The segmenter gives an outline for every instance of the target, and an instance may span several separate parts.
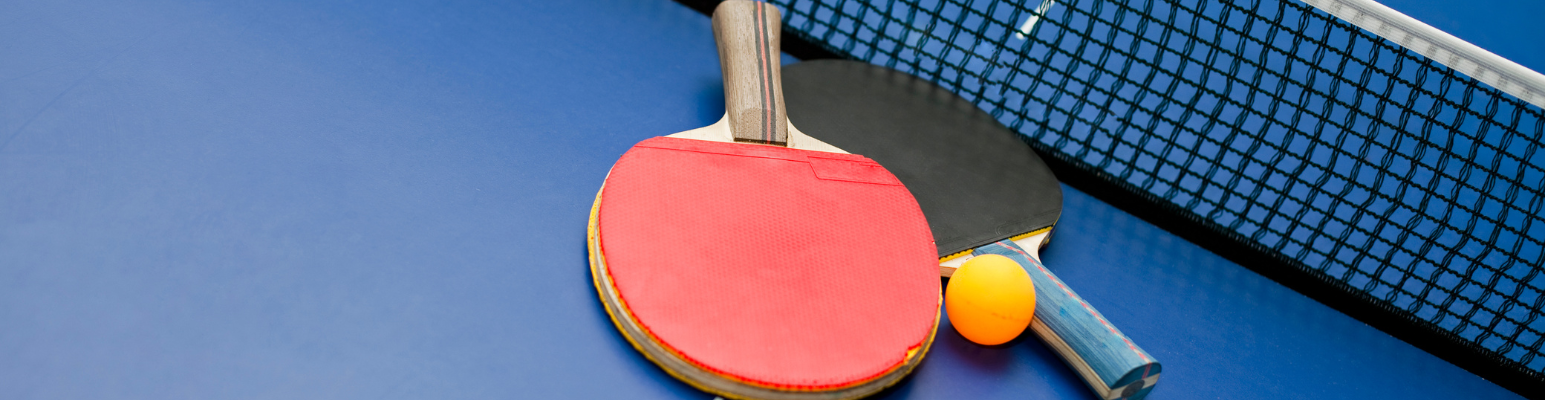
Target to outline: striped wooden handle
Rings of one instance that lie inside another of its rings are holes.
[[[779,41],[781,14],[776,8],[759,1],[732,0],[721,3],[713,12],[713,26],[723,73],[727,112],[730,128],[735,141],[785,146],[788,141],[787,122],[782,94]]]
[[[1154,387],[1161,371],[1160,364],[1118,330],[1098,312],[1016,243],[1008,239],[974,249],[974,255],[995,254],[1006,256],[1017,262],[1029,272],[1036,290],[1037,301],[1030,329],[1072,367],[1102,399],[1143,399]]]

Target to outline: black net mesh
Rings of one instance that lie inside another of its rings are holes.
[[[1545,183],[1545,112],[1531,105],[1303,3],[1291,0],[1031,0],[1027,2],[952,0],[845,1],[841,0],[774,0],[785,12],[785,28],[835,54],[913,73],[960,93],[1025,136],[1043,154],[1092,172],[1148,199],[1169,205],[1210,228],[1289,261],[1292,266],[1468,345],[1505,365],[1536,377],[1545,370],[1544,299]]]

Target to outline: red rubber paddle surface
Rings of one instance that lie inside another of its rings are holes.
[[[935,249],[927,223],[914,199],[893,175],[866,157],[773,147],[660,137],[640,142],[620,158],[605,181],[598,217],[598,240],[618,295],[635,320],[661,344],[705,370],[758,385],[794,389],[823,389],[855,385],[882,375],[904,363],[909,350],[920,349],[935,327],[940,292]]]

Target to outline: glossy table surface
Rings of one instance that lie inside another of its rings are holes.
[[[589,205],[610,165],[635,141],[711,124],[723,111],[719,69],[708,18],[677,4],[664,1],[595,0],[568,2],[142,2],[7,2],[0,13],[0,357],[0,399],[412,398],[713,398],[672,379],[627,345],[601,309],[586,266],[584,231]],[[1058,237],[1045,252],[1046,264],[1166,366],[1154,399],[1247,398],[1515,398],[1514,394],[1069,187]],[[946,326],[920,369],[881,398],[1091,399],[1088,389],[1034,338],[997,349],[972,345]]]

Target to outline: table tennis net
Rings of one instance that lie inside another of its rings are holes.
[[[1396,322],[1381,329],[1415,329],[1449,342],[1483,361],[1457,363],[1512,388],[1545,383],[1545,306],[1545,253],[1545,112],[1540,108],[1541,94],[1491,75],[1487,83],[1458,71],[1488,71],[1473,64],[1452,68],[1299,0],[1031,0],[1026,2],[954,0],[773,0],[785,13],[785,31],[832,54],[898,69],[928,79],[973,101],[1013,129],[1050,161],[1085,171],[1124,194],[1169,211],[1317,282],[1304,290],[1337,290]],[[1513,94],[1495,88],[1503,81]]]

